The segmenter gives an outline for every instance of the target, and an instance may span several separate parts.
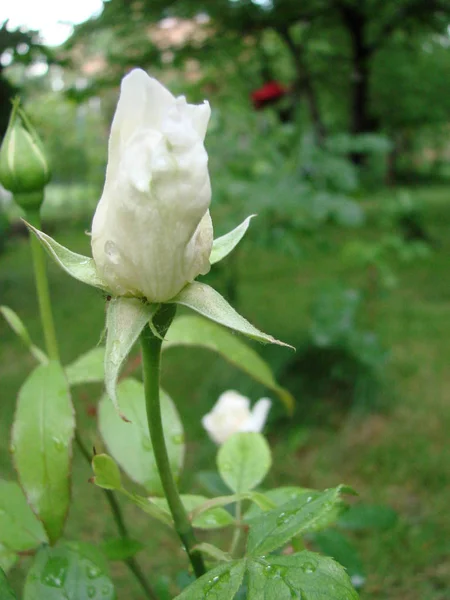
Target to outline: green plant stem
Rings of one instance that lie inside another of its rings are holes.
[[[171,468],[164,436],[161,411],[160,396],[160,369],[162,341],[174,317],[176,308],[174,305],[163,305],[153,318],[153,324],[161,338],[154,335],[149,327],[145,327],[141,335],[141,340],[145,393],[148,425],[157,467],[176,530],[184,546],[196,576],[199,577],[205,573],[205,567],[201,553],[192,549],[197,543],[191,523],[180,498]]]
[[[60,362],[58,346],[55,329],[51,305],[44,251],[36,237],[31,235],[30,240],[36,287],[41,320],[48,357],[52,360]],[[39,229],[41,228],[40,216],[38,211],[29,211],[26,215],[28,221],[34,226]]]
[[[242,529],[242,501],[238,500],[236,504],[236,526],[234,531],[229,553],[234,556],[238,548],[241,539]]]
[[[45,259],[44,251],[36,237],[31,234],[30,242],[41,321],[45,339],[47,352],[50,359],[61,363],[53,317]],[[127,538],[128,534],[120,507],[113,492],[105,489],[106,496],[115,522],[121,537]],[[149,600],[157,600],[157,596],[145,578],[136,560],[132,557],[125,561],[131,571],[141,585]],[[27,221],[36,228],[41,229],[41,221],[39,211],[35,210],[26,212]],[[89,464],[91,464],[91,457],[82,440],[77,430],[75,430],[75,441],[82,454]]]
[[[123,538],[129,538],[128,532],[119,503],[116,496],[113,491],[104,489],[103,491],[109,505],[120,536]],[[128,567],[140,584],[146,595],[149,600],[158,600],[158,597],[146,579],[140,566],[134,557],[130,557],[124,561]],[[81,453],[88,463],[90,465],[92,461],[92,457],[86,447],[77,430],[75,433],[75,440]]]

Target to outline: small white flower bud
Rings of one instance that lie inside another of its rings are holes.
[[[202,424],[210,437],[216,444],[223,444],[232,434],[240,432],[261,432],[265,424],[271,405],[271,401],[267,398],[263,398],[257,401],[250,411],[250,400],[232,389],[223,393],[220,397],[210,413],[206,414],[202,419]]]

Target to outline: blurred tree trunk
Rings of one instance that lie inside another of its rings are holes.
[[[355,135],[379,130],[379,124],[370,112],[370,64],[374,51],[374,47],[368,43],[366,38],[367,32],[367,24],[365,15],[357,4],[353,5],[341,4],[340,10],[343,23],[349,34],[351,50],[352,73],[350,109],[350,132]],[[354,163],[359,165],[364,163],[365,155],[360,152],[354,152],[351,156]]]
[[[12,106],[11,105],[11,101],[14,95],[17,91],[2,74],[3,69],[2,69],[0,64],[0,143],[6,131]]]
[[[304,46],[296,43],[291,34],[288,27],[283,28],[279,27],[276,31],[285,44],[291,56],[294,66],[296,74],[293,90],[293,101],[294,106],[303,94],[307,103],[315,135],[318,144],[323,145],[327,132],[321,116],[318,98],[312,80],[311,73],[306,61]]]

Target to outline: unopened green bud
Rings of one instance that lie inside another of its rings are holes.
[[[26,210],[39,208],[42,203],[44,186],[49,182],[51,176],[49,164],[41,141],[26,115],[15,101],[7,130],[0,149],[0,182],[4,188],[13,193],[15,201]]]

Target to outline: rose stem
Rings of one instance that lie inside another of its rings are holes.
[[[30,235],[30,242],[38,301],[42,327],[44,334],[47,352],[50,359],[60,363],[58,346],[55,329],[50,298],[48,280],[44,252],[44,250],[35,235]],[[26,215],[29,222],[39,230],[41,226],[39,211],[29,211]]]
[[[145,393],[148,425],[157,467],[176,530],[186,551],[196,576],[199,577],[205,573],[205,567],[201,553],[192,549],[197,543],[191,523],[179,495],[171,468],[164,436],[161,412],[160,395],[160,370],[162,341],[172,321],[176,311],[175,304],[163,305],[153,318],[153,323],[160,338],[153,334],[149,327],[145,327],[141,335],[141,342]]]

